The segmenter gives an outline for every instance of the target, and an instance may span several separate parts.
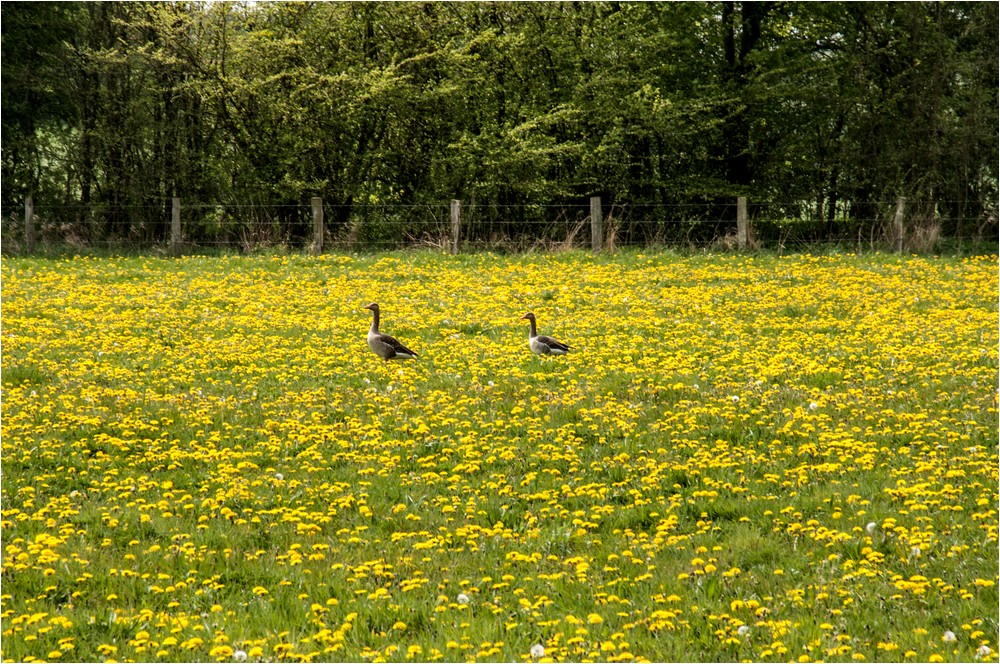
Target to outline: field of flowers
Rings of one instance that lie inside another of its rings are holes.
[[[23,661],[734,661],[998,661],[998,258],[862,256],[683,256],[669,253],[569,254],[520,256],[415,254],[236,257],[7,259],[2,271],[2,658]],[[418,361],[385,364],[366,347],[370,300],[382,305],[382,328],[421,354]],[[524,312],[537,314],[540,330],[574,347],[568,356],[539,358],[529,353]]]

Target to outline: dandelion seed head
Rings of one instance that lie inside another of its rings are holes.
[[[545,648],[541,643],[537,643],[531,647],[530,653],[533,658],[537,659],[543,657],[545,653]]]
[[[274,474],[275,479],[279,481],[282,481],[284,478],[283,474],[279,472]]]
[[[235,650],[232,656],[234,661],[239,662],[245,662],[247,659],[247,653],[242,650]]]
[[[740,399],[740,397],[736,395],[733,395],[731,398],[732,401],[735,405],[735,403],[739,403]]]
[[[459,593],[456,598],[456,601],[460,604],[464,605],[470,602],[469,596],[464,593]]]
[[[809,407],[809,411],[814,411],[818,409],[819,407],[818,403],[814,402],[810,402]]]
[[[947,643],[956,642],[957,638],[956,634],[950,630],[946,630],[943,635],[942,640]]]
[[[869,522],[866,527],[866,531],[871,535],[875,533],[877,531],[878,525],[874,522]]]
[[[976,657],[982,659],[990,656],[991,652],[992,652],[990,647],[984,644],[979,647],[976,652]]]
[[[740,625],[737,630],[737,634],[740,636],[745,636],[749,633],[750,629],[747,625]]]

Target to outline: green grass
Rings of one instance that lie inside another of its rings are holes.
[[[4,259],[2,397],[3,659],[227,661],[240,649],[253,661],[527,661],[536,642],[555,660],[970,661],[984,645],[997,652],[997,278],[995,257],[755,256],[569,252],[519,256],[412,254],[155,258]],[[420,361],[383,364],[364,345],[372,299],[383,305],[383,329],[418,351]],[[525,310],[538,314],[539,328],[574,347],[566,357],[538,358],[528,352]]]

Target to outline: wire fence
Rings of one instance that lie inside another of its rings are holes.
[[[662,246],[723,250],[738,248],[736,199],[718,199],[701,202],[656,204],[612,203],[600,205],[603,223],[595,232],[589,203],[582,200],[564,204],[463,204],[457,228],[450,202],[403,204],[322,204],[321,251],[373,251],[395,249],[460,247],[462,251],[491,250],[555,250],[585,247],[615,248]],[[218,251],[251,252],[270,249],[316,250],[316,211],[314,203],[245,204],[183,203],[176,212],[171,199],[140,205],[30,205],[3,205],[1,248],[5,255],[92,250],[132,252],[137,251],[196,253]],[[851,201],[838,203],[832,212],[813,203],[750,202],[748,206],[748,248],[803,250],[812,246],[837,245],[858,251],[889,248],[900,239],[893,225],[898,201]],[[901,227],[905,232],[901,248],[920,253],[949,247],[996,248],[999,236],[996,209],[970,212],[954,201],[908,201]],[[602,233],[595,243],[593,232]]]

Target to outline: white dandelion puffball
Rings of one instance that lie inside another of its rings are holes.
[[[276,480],[281,481],[285,478],[284,477],[282,473],[276,473],[274,477],[275,477]]]
[[[740,397],[736,395],[733,395],[731,398],[733,403],[739,403],[740,399]]]
[[[986,658],[990,656],[991,650],[989,646],[985,645],[982,645],[977,649],[976,654],[978,658]]]
[[[538,644],[533,645],[530,651],[531,656],[536,659],[543,657],[545,653],[544,646],[540,643],[536,643]]]
[[[750,629],[747,625],[740,625],[737,630],[737,634],[740,636],[745,636],[749,633]]]
[[[956,642],[957,640],[955,633],[950,630],[946,630],[943,635],[942,640],[947,643]]]
[[[874,522],[869,522],[866,527],[866,531],[871,535],[875,533],[876,532],[878,527],[876,523]]]
[[[814,402],[810,402],[809,407],[809,411],[814,411],[818,409],[819,407],[818,403]]]
[[[464,605],[469,604],[470,600],[469,596],[464,593],[459,593],[456,598],[458,603]]]
[[[917,558],[915,557],[920,557],[921,553],[921,550],[919,546],[913,546],[910,553],[912,557]]]
[[[245,662],[247,659],[247,653],[242,650],[236,650],[233,654],[233,660],[237,662]]]

